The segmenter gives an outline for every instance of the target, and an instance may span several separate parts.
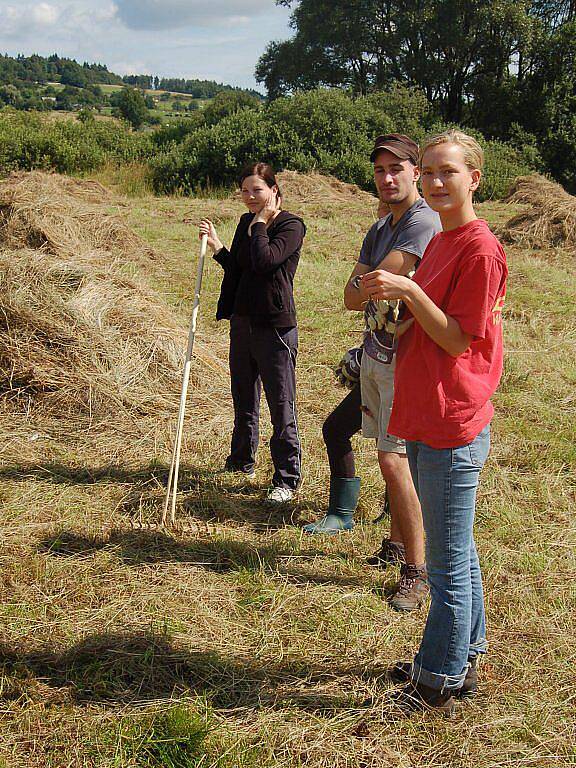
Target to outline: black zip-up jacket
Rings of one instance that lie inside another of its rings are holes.
[[[247,213],[242,216],[237,227],[230,250],[223,248],[213,257],[225,269],[217,308],[216,320],[228,319],[234,314],[248,316],[256,323],[281,327],[296,326],[296,313],[293,294],[293,282],[306,229],[303,220],[287,211],[281,211],[268,228],[262,223],[254,224],[250,237],[247,230],[255,214]]]

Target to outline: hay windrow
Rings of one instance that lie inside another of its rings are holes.
[[[74,179],[36,171],[14,173],[0,182],[0,245],[10,248],[28,248],[39,249],[61,257],[92,258],[101,251],[107,251],[117,258],[129,255],[132,261],[154,258],[154,252],[133,232],[126,226],[112,209],[116,202],[110,193],[101,185],[94,181]]]
[[[576,198],[568,193],[558,184],[538,174],[518,178],[507,200],[511,203],[524,204],[527,208],[514,216],[504,224],[499,234],[505,241],[525,247],[542,248],[560,247],[572,250],[576,249]]]
[[[378,199],[373,195],[364,191],[355,185],[343,182],[332,176],[315,173],[304,174],[294,171],[283,171],[278,176],[279,184],[283,194],[286,207],[296,213],[305,215],[313,211],[316,216],[324,216],[328,217],[348,213],[357,214],[374,213],[378,205]]]
[[[145,252],[138,237],[108,210],[110,195],[97,184],[36,173],[15,176],[0,184],[0,206],[2,225],[0,232],[0,424],[11,424],[11,432],[19,435],[40,432],[60,441],[71,435],[90,434],[97,445],[106,442],[111,453],[126,449],[126,434],[132,435],[134,447],[148,435],[159,448],[168,441],[177,410],[187,333],[186,319],[179,316],[137,276],[126,276],[126,261]],[[203,428],[210,429],[213,398],[226,399],[225,368],[222,351],[199,340],[195,348],[197,361],[192,378],[196,438],[202,439]],[[210,376],[198,374],[209,369]]]

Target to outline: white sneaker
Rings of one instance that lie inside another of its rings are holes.
[[[288,488],[282,487],[278,487],[272,486],[268,491],[266,497],[266,501],[274,504],[285,503],[291,501],[294,497],[294,491]]]

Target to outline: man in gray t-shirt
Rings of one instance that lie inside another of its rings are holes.
[[[366,265],[370,271],[378,268],[388,254],[395,250],[414,256],[416,267],[432,236],[441,230],[439,216],[418,196],[416,200],[394,223],[394,213],[390,213],[375,223],[366,235],[360,253],[358,264]],[[372,358],[386,364],[391,364],[395,348],[395,326],[401,312],[400,302],[386,302],[370,300],[365,308],[366,328],[364,343],[364,351]]]
[[[308,533],[331,533],[352,528],[360,481],[355,475],[353,453],[349,439],[360,427],[358,405],[362,409],[361,423],[363,435],[377,439],[378,459],[387,490],[391,515],[391,535],[383,540],[381,549],[367,562],[382,568],[394,562],[401,562],[401,578],[399,587],[391,602],[394,608],[404,611],[419,607],[426,594],[423,530],[420,507],[410,474],[403,441],[386,433],[392,403],[395,361],[394,348],[394,331],[401,309],[396,302],[374,302],[362,287],[362,276],[377,268],[408,276],[417,265],[429,241],[441,228],[439,218],[418,195],[417,182],[419,177],[417,144],[400,133],[377,137],[371,156],[375,181],[381,202],[389,207],[390,213],[376,222],[366,235],[358,261],[345,288],[344,298],[347,309],[364,312],[367,326],[361,368],[361,382],[327,418],[323,429],[331,470],[330,500],[327,515],[317,523],[304,527]]]

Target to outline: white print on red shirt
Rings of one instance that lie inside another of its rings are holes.
[[[498,297],[496,301],[492,310],[492,319],[493,325],[497,325],[501,323],[502,317],[502,312],[506,296],[504,293],[502,296]]]

